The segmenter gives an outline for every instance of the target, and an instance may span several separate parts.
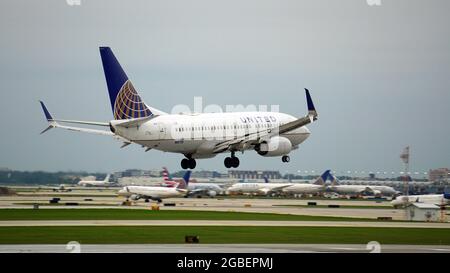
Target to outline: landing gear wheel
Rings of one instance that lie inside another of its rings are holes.
[[[235,168],[239,167],[240,163],[239,159],[236,157],[226,157],[224,161],[224,164],[226,168]]]
[[[188,166],[189,166],[190,169],[195,169],[196,165],[196,160],[192,158],[188,160],[189,162]]]
[[[235,157],[232,157],[231,160],[231,164],[232,162],[231,166],[234,168],[238,168],[240,164],[239,158]]]
[[[184,158],[181,162],[181,165],[182,169],[188,169],[189,167],[189,160],[185,158],[185,160]]]
[[[224,164],[226,168],[231,168],[232,166],[232,158],[230,157],[226,157],[224,161]]]
[[[286,162],[284,163],[290,162],[290,157],[286,155],[282,157],[282,162]]]

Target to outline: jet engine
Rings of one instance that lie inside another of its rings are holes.
[[[211,197],[215,197],[217,194],[217,192],[213,190],[211,190],[207,192],[208,196]]]
[[[130,197],[131,200],[136,201],[140,199],[140,196],[135,194],[132,194]]]
[[[264,141],[259,144],[258,143],[255,147],[255,151],[260,155],[266,157],[273,157],[286,155],[290,153],[292,149],[292,144],[289,139],[279,136],[275,136],[277,137],[273,137],[267,141]]]

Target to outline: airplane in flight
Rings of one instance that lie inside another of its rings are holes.
[[[406,196],[406,195],[397,196],[395,199],[391,201],[392,206],[395,208],[405,207],[413,203],[422,203],[433,204],[439,206],[446,206],[450,204],[450,193],[445,193],[443,194],[439,194],[417,195],[410,195]]]
[[[330,172],[329,177],[331,184],[327,189],[327,190],[335,192],[339,194],[358,195],[366,194],[370,194],[376,196],[393,196],[399,193],[393,188],[389,186],[369,185],[339,185],[339,180],[334,176]]]
[[[78,182],[79,187],[80,186],[89,187],[105,187],[118,185],[116,184],[118,183],[110,182],[109,183],[110,175],[109,173],[105,178],[105,179],[101,181],[93,180],[82,180]]]
[[[100,52],[114,119],[108,122],[100,122],[58,119],[54,119],[42,101],[40,102],[49,126],[41,134],[53,128],[59,128],[81,132],[111,136],[123,141],[122,148],[134,143],[140,145],[147,151],[154,149],[161,151],[182,154],[181,167],[185,169],[196,169],[196,159],[212,158],[221,153],[231,153],[224,161],[225,168],[238,168],[241,162],[235,153],[253,150],[263,157],[281,157],[283,162],[290,162],[289,153],[298,148],[311,134],[306,126],[316,120],[318,116],[308,89],[305,89],[308,112],[304,117],[297,118],[287,114],[275,112],[244,112],[222,113],[191,113],[169,114],[145,104],[136,90],[109,47],[100,47]],[[108,128],[107,130],[69,126],[65,124],[91,125]]]
[[[188,187],[191,171],[187,171],[184,176],[182,181],[175,187],[159,186],[126,186],[117,192],[119,196],[123,196],[134,201],[141,199],[143,199],[147,202],[150,200],[154,200],[161,204],[162,199],[180,197],[184,197],[188,192],[187,186]]]
[[[290,186],[283,189],[282,190],[283,193],[288,194],[313,194],[321,192],[326,190],[326,182],[329,176],[330,172],[330,170],[326,170],[315,182],[311,183],[296,183]]]

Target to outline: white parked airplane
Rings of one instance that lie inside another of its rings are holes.
[[[105,187],[118,185],[116,184],[118,183],[110,182],[109,183],[110,175],[109,173],[105,178],[105,179],[101,181],[93,180],[82,180],[78,182],[79,187],[80,186],[91,187]]]
[[[283,189],[282,190],[283,193],[292,194],[313,194],[321,192],[326,190],[326,186],[325,184],[329,176],[330,172],[330,170],[326,170],[315,182],[311,183],[296,183],[290,186]]]
[[[176,187],[154,186],[127,186],[117,192],[119,196],[123,196],[127,198],[135,201],[140,199],[149,200],[154,200],[162,203],[162,199],[168,198],[183,197],[188,193],[187,187],[189,183],[189,179],[192,171],[187,171],[183,178],[183,181],[179,183]]]
[[[188,194],[185,196],[201,196],[205,195],[211,197],[213,197],[224,192],[224,189],[219,185],[215,183],[209,183],[193,182],[191,181],[188,185],[187,190],[188,188]],[[165,166],[163,169],[163,176],[165,181],[169,182],[173,182],[173,180],[170,175],[168,170]]]
[[[228,194],[243,194],[264,195],[268,195],[272,193],[279,193],[284,189],[294,184],[291,183],[270,183],[265,176],[265,183],[248,183],[242,182],[236,183],[227,189]]]
[[[184,114],[169,114],[146,105],[138,94],[109,47],[99,47],[110,98],[114,119],[109,122],[99,122],[68,120],[59,120],[52,117],[42,101],[41,105],[49,125],[42,133],[52,128],[60,128],[82,132],[112,136],[124,142],[123,147],[133,143],[139,144],[147,151],[154,149],[166,152],[179,153],[186,157],[180,162],[183,169],[195,169],[197,159],[214,157],[220,153],[230,152],[231,156],[225,158],[224,163],[227,168],[238,168],[239,160],[234,154],[239,151],[254,150],[260,155],[266,157],[282,157],[283,162],[290,162],[289,153],[294,150],[309,137],[310,131],[304,126],[316,120],[318,116],[309,92],[305,88],[308,111],[308,115],[298,118],[283,113],[269,112],[206,113]],[[102,126],[110,129],[110,131],[67,126],[62,123]]]
[[[395,208],[404,207],[405,207],[413,203],[422,203],[433,204],[439,206],[445,206],[449,204],[450,202],[450,193],[445,193],[444,194],[440,194],[418,195],[412,195],[406,196],[404,195],[396,197],[391,203]]]
[[[327,190],[335,192],[339,194],[358,195],[364,194],[368,194],[376,196],[395,196],[398,192],[393,188],[388,186],[368,185],[339,185],[339,180],[334,176],[330,173],[329,177],[331,181],[331,185],[327,189]]]

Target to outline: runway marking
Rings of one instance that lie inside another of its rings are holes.
[[[302,253],[327,253],[350,252],[354,253],[366,250],[353,245],[339,244],[205,244],[197,245],[175,244],[87,244],[81,246],[81,253],[182,253],[276,253],[285,253],[289,252]],[[67,253],[68,251],[65,244],[48,244],[26,245],[0,245],[0,253]],[[416,245],[384,245],[383,251],[391,253],[411,253],[448,252],[450,248],[431,248],[431,245],[426,246]]]
[[[450,228],[450,224],[446,223],[432,223],[410,222],[360,222],[328,221],[275,221],[253,220],[249,221],[245,220],[11,220],[9,221],[0,221],[0,227],[23,226],[269,226],[312,227],[374,227],[397,228]]]

